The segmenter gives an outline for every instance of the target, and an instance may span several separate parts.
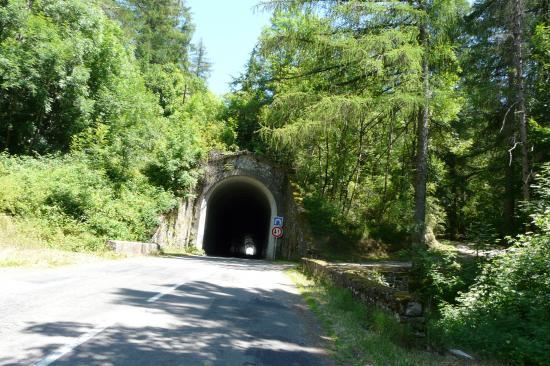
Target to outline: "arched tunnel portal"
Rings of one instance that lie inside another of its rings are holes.
[[[283,258],[299,258],[311,244],[311,237],[307,221],[302,215],[303,211],[295,200],[295,192],[289,180],[288,172],[283,168],[263,158],[248,152],[237,152],[224,154],[211,153],[207,163],[202,166],[202,177],[189,195],[180,199],[177,207],[166,213],[160,219],[159,224],[151,240],[162,248],[175,247],[193,247],[204,250],[208,256],[244,256],[235,247],[242,244],[247,237],[253,241],[256,247],[255,254],[251,257],[268,259]],[[277,239],[270,235],[276,216],[282,217],[284,222],[282,238]]]
[[[255,258],[270,258],[274,257],[275,239],[270,235],[271,223],[277,214],[277,206],[273,195],[265,185],[253,178],[245,176],[234,176],[218,182],[205,196],[201,208],[197,246],[202,248],[207,255],[218,256]],[[244,247],[251,239],[254,244],[254,252],[246,254]]]

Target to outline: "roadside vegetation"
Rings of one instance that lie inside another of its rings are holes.
[[[186,256],[190,255],[197,256],[204,256],[205,254],[204,250],[203,249],[199,249],[193,246],[183,247],[177,247],[171,246],[173,247],[167,246],[169,247],[165,247],[161,248],[161,255],[172,256]]]
[[[47,0],[34,2],[11,0],[0,4],[0,151],[0,211],[6,224],[0,227],[0,237],[14,236],[8,231],[16,227],[21,232],[16,239],[6,241],[11,250],[2,250],[2,265],[19,264],[26,255],[18,252],[22,241],[34,241],[32,247],[78,252],[105,252],[105,239],[146,241],[151,237],[160,214],[175,206],[177,197],[185,196],[196,180],[200,163],[211,149],[223,150],[231,143],[232,131],[218,118],[223,104],[209,93],[204,82],[209,67],[203,49],[199,50],[190,43],[193,27],[188,8],[175,1],[160,4],[156,2],[132,2]]]
[[[431,339],[442,347],[457,345],[498,362],[521,365],[543,365],[550,357],[549,259],[550,173],[550,33],[548,1],[514,0],[363,1],[277,0],[261,2],[261,8],[272,15],[232,92],[220,99],[210,93],[206,85],[210,67],[204,45],[191,43],[194,28],[191,9],[181,0],[0,0],[0,265],[64,264],[84,253],[105,254],[105,239],[145,241],[151,238],[159,217],[189,195],[200,176],[200,166],[211,150],[228,151],[246,149],[289,168],[297,199],[310,221],[315,241],[311,253],[333,260],[404,259],[415,262],[415,289],[428,304]],[[327,319],[331,312],[342,315],[331,326],[344,356],[359,355],[367,362],[411,362],[420,365],[428,356],[385,341],[398,337],[384,332],[394,328],[389,321],[356,308],[343,292],[301,286]],[[465,255],[455,248],[461,244],[478,251],[499,249],[495,257]],[[344,327],[357,337],[346,341]],[[388,352],[371,352],[374,343]],[[360,333],[361,324],[374,332]]]
[[[403,259],[414,261],[415,277],[414,289],[426,300],[434,344],[462,346],[475,355],[506,364],[542,365],[550,358],[548,321],[549,255],[549,227],[541,224],[550,216],[547,173],[550,148],[549,15],[547,2],[522,0],[434,1],[336,1],[292,0],[262,2],[273,15],[228,101],[227,115],[237,121],[237,143],[293,168],[298,193],[312,225],[317,255],[330,260]],[[497,257],[466,255],[456,248],[463,245],[475,253],[486,250],[502,251]]]
[[[120,257],[110,251],[78,252],[63,250],[56,246],[49,245],[47,241],[42,237],[43,233],[34,229],[34,227],[30,222],[23,220],[19,221],[10,216],[0,215],[0,268],[5,267],[53,267],[72,264],[87,263],[99,260],[110,259],[116,259]],[[63,237],[59,240],[67,239]]]
[[[451,266],[428,269],[427,276],[432,282],[423,288],[425,295],[436,296],[437,311],[433,315],[432,322],[433,340],[438,343],[463,347],[482,356],[499,360],[504,363],[531,365],[543,365],[547,363],[550,352],[550,304],[548,300],[550,284],[550,166],[546,164],[534,185],[534,197],[524,209],[530,213],[530,231],[511,240],[511,246],[504,252],[477,264],[474,271],[462,268],[469,263],[453,261]]]
[[[334,360],[340,365],[371,365],[375,366],[408,365],[459,365],[460,361],[451,357],[447,357],[421,350],[411,331],[400,324],[390,315],[375,308],[369,308],[354,298],[349,290],[336,287],[327,282],[320,282],[306,276],[296,269],[286,271],[312,310],[321,322],[328,338]]]

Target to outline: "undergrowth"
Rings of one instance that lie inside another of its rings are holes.
[[[10,230],[19,233],[17,240],[11,240],[11,246],[21,246],[23,242],[33,242],[35,246],[77,252],[101,252],[106,250],[105,239],[114,239],[144,241],[150,238],[157,224],[159,214],[171,208],[175,203],[173,195],[166,191],[149,183],[143,175],[136,174],[131,178],[124,181],[114,181],[108,177],[104,170],[96,167],[83,155],[50,156],[37,158],[8,156],[0,153],[0,211],[10,223]],[[4,224],[4,236],[11,235]]]
[[[333,343],[332,351],[337,365],[378,365],[382,366],[397,365],[451,365],[458,364],[456,360],[419,350],[412,347],[414,340],[407,328],[400,324],[390,315],[380,310],[366,307],[352,296],[350,291],[315,281],[296,270],[292,268],[287,273],[298,288],[309,306],[319,319],[325,331]]]
[[[436,257],[431,252],[423,253],[420,268],[424,268],[422,289],[424,294],[431,296],[437,306],[432,315],[431,326],[434,343],[450,347],[460,347],[479,356],[512,365],[547,365],[550,358],[550,303],[549,299],[550,275],[550,164],[546,164],[535,179],[531,201],[523,207],[524,214],[531,216],[530,231],[514,238],[505,238],[510,248],[477,264],[472,261],[456,261],[456,254]]]
[[[80,263],[85,263],[103,259],[113,259],[120,258],[120,256],[111,251],[105,250],[84,253],[55,249],[48,242],[29,220],[22,220],[0,214],[0,267],[52,267]],[[71,240],[71,238],[63,236],[62,233],[58,233],[57,240],[66,241]],[[48,240],[54,239],[54,236]]]

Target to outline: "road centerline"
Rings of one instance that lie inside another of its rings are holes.
[[[306,335],[301,317],[291,306],[275,306],[300,299],[286,287],[292,285],[278,267],[269,263],[249,260],[208,258],[190,259],[183,266],[180,260],[160,260],[153,258],[143,266],[136,266],[135,273],[121,272],[121,268],[128,268],[117,263],[93,271],[108,274],[99,280],[94,272],[85,272],[85,285],[75,290],[66,289],[65,294],[76,292],[74,299],[65,303],[56,303],[53,310],[44,311],[43,321],[29,316],[24,326],[11,332],[21,337],[19,342],[0,342],[0,354],[6,353],[8,362],[38,366],[53,366],[58,364],[83,365],[111,363],[118,365],[145,365],[158,364],[159,360],[168,364],[200,364],[205,360],[218,360],[226,364],[265,363],[284,365],[297,358],[302,365],[315,364],[324,365],[323,354]],[[47,298],[54,298],[55,294],[47,294]]]
[[[147,302],[151,303],[156,301],[163,297],[164,296],[169,294],[174,291],[181,286],[185,284],[185,282],[182,282],[178,284],[155,295],[148,299]]]
[[[113,321],[105,322],[97,326],[66,344],[61,346],[41,360],[33,364],[33,366],[48,366],[65,355],[71,352],[81,345],[93,338],[114,324],[114,320]],[[186,283],[182,282],[169,288],[164,291],[158,293],[147,300],[148,303],[152,303],[171,293]]]
[[[38,362],[33,364],[33,366],[47,366],[51,364],[60,358],[69,353],[82,344],[86,342],[102,332],[114,323],[112,322],[108,322],[95,327],[89,331],[84,334],[80,336],[76,339],[60,347]]]

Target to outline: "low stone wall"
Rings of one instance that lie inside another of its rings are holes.
[[[160,253],[160,246],[155,243],[151,243],[135,242],[115,240],[108,240],[107,243],[108,246],[117,253],[121,254],[134,255],[152,255]]]
[[[337,286],[350,290],[354,296],[366,305],[373,306],[386,311],[392,314],[401,322],[410,324],[418,336],[424,336],[425,319],[423,316],[423,305],[407,291],[394,287],[386,286],[375,279],[369,278],[368,272],[376,271],[384,278],[388,278],[388,274],[393,273],[390,277],[399,278],[402,283],[404,276],[403,272],[407,267],[396,267],[393,272],[387,267],[376,265],[364,267],[360,269],[364,274],[358,273],[358,265],[352,264],[347,265],[335,264],[316,259],[302,258],[302,266],[305,272],[317,278],[327,280]]]

